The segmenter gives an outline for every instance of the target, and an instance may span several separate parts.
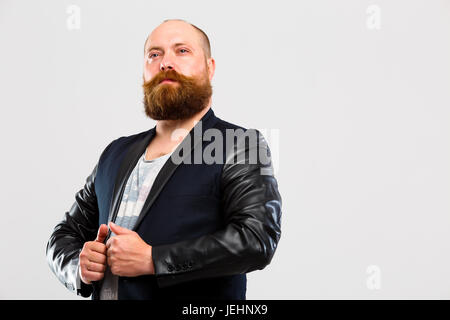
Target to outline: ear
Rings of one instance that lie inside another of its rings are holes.
[[[214,75],[215,71],[215,61],[213,57],[207,59],[207,68],[209,80],[211,81]]]

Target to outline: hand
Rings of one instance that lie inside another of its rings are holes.
[[[108,240],[106,244],[107,252],[107,262],[110,267],[113,274],[120,276],[132,277],[149,274],[155,274],[152,256],[152,247],[149,245],[135,232],[126,228],[121,227],[111,222],[109,223],[110,228],[116,235]]]
[[[94,241],[85,242],[85,243],[79,257],[80,276],[82,281],[86,284],[91,284],[92,281],[99,281],[104,277],[104,273],[106,269],[106,246],[103,242],[107,236],[108,230],[108,225],[102,224],[99,228],[96,240]]]

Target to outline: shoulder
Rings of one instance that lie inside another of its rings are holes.
[[[137,133],[132,135],[119,137],[109,143],[103,151],[100,157],[100,159],[101,159],[112,154],[122,153],[125,149],[127,149],[130,145],[147,137],[154,128],[148,130]]]
[[[155,128],[144,131],[131,135],[127,136],[122,136],[112,141],[110,144],[113,145],[117,146],[122,145],[127,145],[143,139],[148,136],[148,134]]]
[[[248,129],[244,127],[230,122],[225,121],[217,117],[217,121],[213,127],[221,131],[225,131],[228,129],[235,130],[239,129],[245,131]]]
[[[233,123],[225,121],[217,117],[218,120],[213,127],[214,128],[219,130],[223,133],[225,138],[230,137],[234,137],[238,139],[238,142],[242,140],[248,139],[252,137],[258,141],[258,144],[266,142],[262,133],[258,130],[254,128],[247,128],[243,126]]]
[[[233,168],[238,168],[235,170],[242,170],[241,165],[244,164],[248,164],[250,168],[271,165],[270,152],[266,139],[260,131],[254,128],[247,128],[241,125],[225,121],[219,118],[213,127],[215,130],[219,130],[222,137],[224,160],[224,170],[229,170]]]
[[[241,138],[252,136],[256,137],[259,140],[263,139],[264,140],[262,133],[258,130],[254,128],[248,128],[241,125],[229,122],[216,117],[217,118],[217,122],[213,125],[213,128],[220,130],[222,133],[235,136],[236,137],[243,137]]]

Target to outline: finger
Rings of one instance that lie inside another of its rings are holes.
[[[95,272],[97,272],[104,273],[106,269],[106,265],[93,262],[89,262],[86,267],[88,271]]]
[[[108,228],[106,224],[102,224],[99,228],[98,231],[97,238],[94,240],[98,242],[103,243],[107,236],[108,232]]]
[[[90,244],[89,249],[93,252],[97,252],[102,254],[106,254],[106,251],[107,249],[105,244],[97,242],[96,243],[95,241]]]
[[[103,279],[105,273],[101,272],[90,271],[86,269],[82,271],[82,276],[85,280],[92,281],[98,281],[102,279]]]
[[[105,254],[103,254],[96,252],[91,252],[91,255],[90,255],[88,260],[91,262],[101,264],[106,264],[106,260],[107,258]]]
[[[109,225],[110,228],[112,232],[113,232],[117,235],[125,234],[129,234],[133,232],[132,230],[125,228],[115,224],[112,222],[110,222]]]
[[[109,250],[111,246],[113,241],[115,241],[114,238],[116,237],[111,237],[111,239],[110,237],[106,243],[106,249]]]

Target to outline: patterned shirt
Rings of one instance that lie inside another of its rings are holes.
[[[152,160],[145,160],[145,152],[141,157],[127,181],[121,201],[117,216],[114,223],[118,225],[129,229],[133,228],[140,214],[154,181],[160,170],[172,153],[172,152]],[[100,300],[118,300],[118,276],[112,274],[108,265],[105,272],[104,279],[100,293]],[[116,236],[112,231],[110,236]]]

